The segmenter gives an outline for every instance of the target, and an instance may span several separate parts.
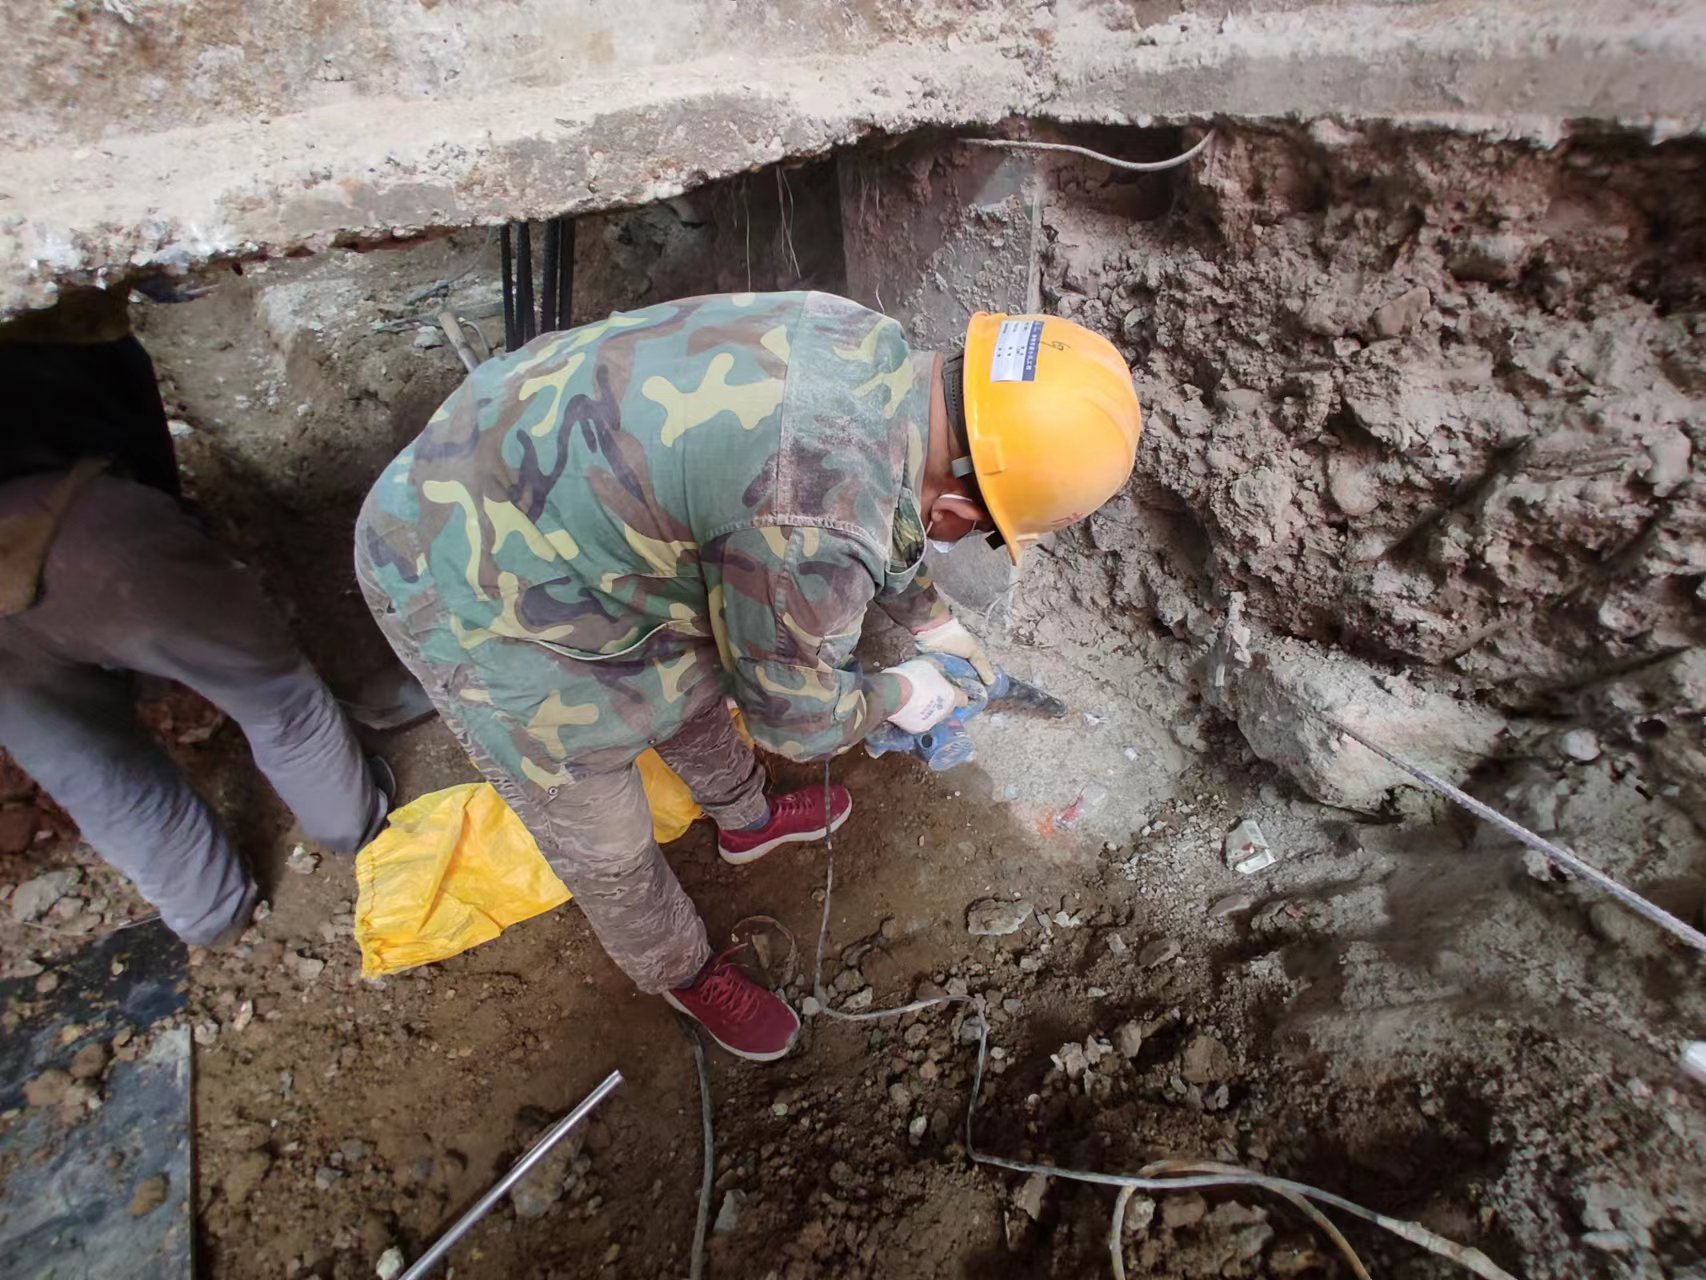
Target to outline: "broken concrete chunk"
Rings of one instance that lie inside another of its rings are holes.
[[[1523,239],[1511,233],[1494,233],[1475,236],[1455,249],[1447,259],[1447,268],[1458,280],[1488,283],[1511,283],[1519,279],[1528,254],[1528,246]]]
[[[1222,896],[1211,903],[1207,910],[1208,917],[1215,919],[1220,919],[1251,910],[1254,906],[1254,898],[1247,894],[1236,893]]]
[[[1081,1043],[1068,1042],[1052,1058],[1069,1079],[1078,1080],[1090,1066]]]
[[[1035,908],[1031,902],[1024,900],[1012,902],[987,899],[972,904],[967,913],[967,929],[972,936],[1003,936],[1017,932],[1034,913]]]
[[[1145,1038],[1142,1026],[1134,1020],[1126,1022],[1116,1032],[1115,1043],[1122,1056],[1129,1060],[1134,1059],[1140,1054]]]
[[[1031,1174],[1020,1186],[1014,1196],[1013,1205],[1034,1222],[1041,1219],[1050,1180],[1043,1174]]]
[[[1224,861],[1230,869],[1245,875],[1253,874],[1275,865],[1279,859],[1269,845],[1260,827],[1254,819],[1246,818],[1225,837],[1223,845]]]
[[[571,1132],[563,1139],[509,1191],[509,1197],[517,1217],[530,1220],[541,1217],[560,1201],[575,1180],[574,1165],[581,1154],[585,1135],[577,1130]]]
[[[300,843],[295,845],[286,862],[288,869],[295,873],[305,875],[311,874],[318,868],[320,858]]]
[[[874,999],[874,989],[866,986],[849,997],[843,1003],[842,1008],[847,1011],[855,1012],[869,1009]]]
[[[380,1255],[375,1268],[378,1280],[394,1280],[401,1275],[405,1267],[406,1260],[400,1247],[392,1245]]]
[[[1706,1083],[1706,1041],[1689,1041],[1684,1047],[1681,1059],[1683,1070],[1691,1078],[1698,1082]]]
[[[43,873],[17,886],[10,903],[13,920],[20,922],[35,922],[55,906],[68,891],[81,882],[83,873],[78,868],[63,868]]]
[[[1585,728],[1575,728],[1561,735],[1558,740],[1559,749],[1569,759],[1583,763],[1591,762],[1600,756],[1601,748],[1597,735]]]
[[[1402,336],[1427,314],[1432,302],[1430,291],[1425,286],[1417,286],[1392,299],[1374,311],[1370,319],[1370,327],[1378,338],[1393,338]]]
[[[1200,1223],[1207,1213],[1207,1202],[1200,1194],[1189,1194],[1169,1196],[1162,1204],[1161,1215],[1164,1225],[1172,1229],[1191,1227]]]
[[[1328,491],[1334,502],[1346,515],[1357,517],[1369,515],[1380,507],[1380,483],[1374,469],[1373,459],[1362,455],[1359,451],[1339,450],[1330,457],[1328,464]]]
[[[713,1223],[712,1230],[713,1234],[722,1235],[731,1233],[737,1228],[740,1214],[746,1199],[745,1194],[737,1190],[731,1190],[725,1194]]]
[[[1140,1232],[1145,1231],[1154,1221],[1157,1210],[1156,1200],[1146,1196],[1133,1196],[1127,1203],[1124,1226],[1127,1231]]]
[[[1194,1037],[1187,1046],[1181,1060],[1180,1075],[1188,1083],[1202,1085],[1226,1079],[1233,1071],[1233,1059],[1231,1053],[1219,1039],[1205,1032]]]
[[[1217,642],[1210,664],[1210,696],[1236,723],[1255,754],[1285,770],[1314,800],[1367,813],[1379,812],[1393,788],[1417,788],[1419,783],[1310,712],[1322,711],[1439,777],[1458,783],[1491,753],[1504,728],[1504,719],[1491,709],[1426,690],[1343,653],[1330,653],[1298,640],[1233,636],[1231,626]]]
[[[1170,962],[1180,954],[1181,946],[1176,940],[1166,938],[1155,940],[1144,946],[1138,956],[1138,964],[1144,968],[1152,968]]]

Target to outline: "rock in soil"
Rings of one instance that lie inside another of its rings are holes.
[[[1176,940],[1169,938],[1155,940],[1145,945],[1138,954],[1139,966],[1146,969],[1160,966],[1177,958],[1181,953],[1181,946]]]
[[[221,1183],[228,1201],[235,1207],[244,1204],[270,1170],[273,1162],[272,1156],[264,1150],[252,1150],[238,1154],[229,1163]]]
[[[985,899],[973,904],[967,911],[967,931],[973,936],[1002,936],[1014,933],[1021,929],[1034,913],[1034,906],[1030,901],[1004,901]]]
[[[69,890],[80,883],[84,873],[78,868],[63,868],[43,873],[17,886],[13,893],[10,904],[13,919],[21,923],[37,922],[66,895]]]

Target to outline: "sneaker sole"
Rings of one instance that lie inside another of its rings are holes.
[[[757,860],[777,848],[789,843],[806,842],[822,839],[840,828],[851,815],[853,808],[852,804],[838,817],[832,821],[827,831],[822,828],[783,835],[744,851],[732,853],[723,849],[719,841],[718,851],[722,860],[731,865],[744,865]]]
[[[708,1026],[693,1016],[674,996],[672,992],[663,992],[662,998],[684,1016],[693,1022],[694,1026],[702,1030],[723,1050],[742,1059],[758,1062],[766,1062],[778,1060],[788,1055],[797,1044],[800,1028],[797,1013],[795,1029],[788,1042],[781,1050],[765,1053],[743,1050],[725,1042],[715,1035]]]

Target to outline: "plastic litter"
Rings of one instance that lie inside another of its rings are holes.
[[[1086,817],[1098,811],[1110,797],[1107,788],[1097,783],[1089,783],[1084,786],[1072,802],[1054,818],[1054,826],[1058,829],[1070,831],[1078,827]]]
[[[1280,860],[1272,850],[1255,819],[1246,818],[1224,838],[1224,856],[1227,867],[1239,873],[1249,875],[1269,868]]]
[[[498,936],[506,927],[560,906],[571,895],[547,863],[530,833],[488,782],[455,786],[420,797],[392,813],[386,829],[356,856],[359,893],[353,931],[362,953],[363,977],[376,977],[448,958]],[[654,834],[661,844],[679,838],[702,813],[683,781],[650,749],[636,760],[652,814]]]

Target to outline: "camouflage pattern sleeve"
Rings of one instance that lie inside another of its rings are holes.
[[[856,745],[903,702],[900,682],[887,674],[868,676],[848,667],[861,630],[864,611],[878,590],[865,547],[853,540],[817,527],[768,525],[736,531],[701,549],[709,597],[711,625],[734,696],[758,745],[799,762],[823,758]]]
[[[875,601],[879,608],[898,625],[915,634],[928,628],[947,621],[951,615],[946,604],[935,587],[927,567],[921,564],[907,586],[893,593],[879,594]]]

